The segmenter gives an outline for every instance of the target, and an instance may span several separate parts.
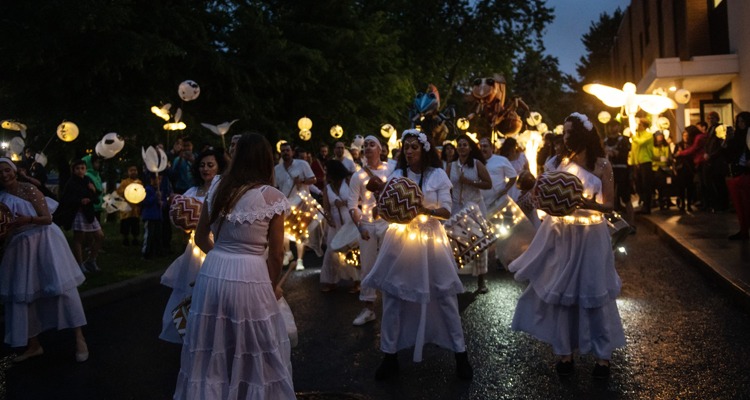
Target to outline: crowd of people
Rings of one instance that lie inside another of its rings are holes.
[[[458,272],[475,275],[479,294],[490,291],[485,279],[490,262],[500,257],[491,247],[459,271],[443,222],[474,204],[486,218],[509,203],[518,203],[537,232],[526,251],[506,266],[527,288],[519,299],[511,327],[549,344],[559,358],[555,369],[560,376],[574,373],[573,354],[593,353],[597,360],[592,374],[599,379],[609,377],[611,353],[626,343],[616,301],[621,289],[604,214],[619,210],[633,226],[634,193],[640,204],[639,213],[648,214],[654,206],[664,210],[723,212],[733,203],[741,229],[729,239],[747,240],[750,227],[750,113],[739,113],[732,129],[721,129],[717,114],[709,112],[708,123],[688,126],[677,143],[643,118],[630,138],[615,126],[608,127],[604,141],[586,116],[575,112],[565,119],[563,135],[547,134],[536,159],[538,170],[533,171],[520,143],[508,136],[498,148],[486,137],[477,142],[464,134],[440,147],[426,134],[412,128],[403,132],[400,147],[389,158],[388,149],[376,136],[368,136],[359,144],[334,143],[332,155],[324,144],[316,155],[286,142],[277,154],[262,135],[251,133],[233,136],[229,150],[207,148],[196,155],[188,139],[179,139],[170,150],[170,168],[162,174],[142,173],[136,165],[128,166],[117,191],[133,182],[145,182],[146,199],[119,212],[123,246],[138,245],[144,258],[168,254],[172,231],[168,209],[176,193],[201,203],[200,219],[183,252],[165,271],[161,281],[173,291],[164,309],[161,339],[183,345],[175,398],[294,398],[290,342],[281,309],[283,268],[303,270],[306,247],[324,258],[320,273],[321,291],[329,292],[344,284],[358,296],[363,308],[351,323],[360,327],[378,319],[375,303],[381,298],[380,347],[384,357],[374,379],[386,380],[399,374],[398,351],[413,348],[413,361],[421,362],[423,345],[431,343],[455,353],[457,377],[468,380],[474,377],[455,296],[465,291]],[[36,163],[21,165],[0,157],[0,200],[16,218],[10,223],[0,270],[0,297],[6,306],[6,344],[27,349],[15,359],[17,363],[44,353],[36,336],[44,330],[72,328],[76,336],[75,357],[80,363],[89,358],[81,327],[87,323],[76,287],[84,281],[84,274],[98,271],[97,257],[104,235],[101,228],[104,188],[100,174],[101,160],[93,154],[71,163],[71,175],[60,192],[59,205],[46,190],[44,168]],[[528,200],[536,178],[546,171],[562,171],[576,176],[584,186],[584,199],[571,218],[539,215]],[[407,177],[421,189],[420,215],[407,224],[390,224],[379,215],[375,200],[388,180]],[[290,235],[283,224],[292,209],[316,198],[324,217],[307,227],[306,235]],[[173,310],[190,298],[186,329],[181,332],[174,325]],[[338,249],[359,248],[358,262],[353,267]],[[70,247],[58,225],[74,233]],[[345,243],[333,243],[340,234],[347,235]],[[140,222],[145,231],[140,241]]]

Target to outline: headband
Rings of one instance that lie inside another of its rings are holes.
[[[17,167],[13,162],[12,160],[6,157],[0,157],[0,163],[5,163],[9,164],[14,171],[17,171]]]
[[[576,112],[574,112],[569,116],[578,119],[583,125],[586,130],[591,131],[593,128],[593,124],[591,123],[586,115]]]
[[[382,146],[379,139],[376,137],[372,135],[368,135],[364,140],[365,143],[369,141],[376,143],[377,146],[382,149]]]
[[[426,135],[418,130],[416,129],[408,129],[403,132],[401,137],[402,143],[407,136],[412,136],[417,137],[425,151],[430,151],[431,147]]]

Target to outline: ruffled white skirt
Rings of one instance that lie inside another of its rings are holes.
[[[192,234],[183,254],[172,263],[161,277],[161,284],[173,289],[165,308],[162,319],[162,330],[158,338],[166,341],[179,344],[183,343],[182,337],[178,333],[173,321],[172,312],[182,300],[191,295],[193,291],[193,285],[201,267],[203,259],[205,255],[195,243]]]
[[[234,254],[215,249],[208,253],[196,280],[188,321],[174,399],[294,399],[291,362],[291,348],[284,321],[279,309],[268,274],[265,257],[261,255]]]

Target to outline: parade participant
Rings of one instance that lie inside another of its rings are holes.
[[[162,319],[162,330],[158,338],[173,343],[182,344],[182,338],[177,331],[173,321],[172,312],[182,300],[191,295],[195,279],[200,269],[205,254],[195,245],[194,232],[190,232],[190,238],[183,254],[176,259],[167,269],[161,277],[161,284],[168,287],[172,288],[172,292],[167,302]],[[192,173],[195,185],[186,191],[182,196],[193,198],[203,203],[213,180],[217,175],[222,173],[226,165],[223,152],[209,150],[196,157]]]
[[[344,225],[350,224],[352,220],[348,208],[348,204],[351,197],[350,187],[346,183],[346,179],[349,175],[348,171],[340,161],[330,159],[326,164],[327,178],[328,182],[323,193],[323,207],[326,213],[327,225],[327,247],[323,259],[320,274],[321,290],[325,292],[332,291],[341,280],[351,280],[355,283],[350,293],[359,293],[360,274],[356,268],[347,266],[341,259],[338,252],[331,249],[331,244],[334,238]]]
[[[311,163],[311,168],[316,178],[316,182],[315,186],[322,192],[325,190],[326,182],[326,165],[328,158],[329,149],[327,144],[322,144],[319,148],[319,152],[317,156],[312,159]]]
[[[457,154],[455,146],[449,141],[446,141],[443,145],[442,151],[440,155],[443,169],[446,170],[449,164],[457,159]]]
[[[509,160],[505,157],[499,155],[493,154],[493,146],[489,138],[482,138],[479,142],[480,149],[485,160],[485,164],[491,180],[493,187],[481,191],[486,207],[490,210],[494,210],[507,203],[507,194],[514,185],[517,179],[517,174]]]
[[[241,135],[237,134],[239,135],[233,135],[230,141],[230,147],[229,145],[228,155],[229,153],[228,159],[232,160],[231,159],[234,155],[235,150],[237,141],[238,141],[241,136]]]
[[[347,158],[345,155],[346,148],[344,142],[339,141],[334,144],[334,156],[333,158],[343,163],[344,165],[351,174],[355,173],[357,169],[357,166],[352,159]]]
[[[385,356],[375,375],[376,380],[388,379],[400,373],[397,355],[398,350],[414,347],[413,361],[421,362],[423,346],[427,343],[432,343],[455,352],[457,376],[462,379],[472,379],[473,371],[469,363],[458,306],[457,295],[463,292],[463,286],[457,274],[454,260],[445,231],[439,220],[449,218],[451,206],[451,182],[444,171],[434,146],[424,133],[411,128],[402,134],[403,151],[400,156],[398,165],[392,176],[405,177],[413,181],[421,188],[423,195],[421,214],[407,225],[393,224],[389,226],[372,270],[362,281],[362,286],[380,290],[382,294],[383,307],[380,347]]]
[[[293,205],[298,204],[301,200],[300,195],[310,195],[309,185],[315,184],[316,180],[314,174],[307,162],[299,159],[295,159],[291,145],[289,143],[285,143],[280,146],[281,154],[281,162],[276,165],[274,171],[276,183],[276,187],[282,192]],[[302,238],[297,238],[296,243],[297,254],[296,269],[300,270],[304,269],[303,260],[305,244]],[[283,261],[283,265],[288,265],[292,260],[293,255],[289,248],[288,239],[285,242],[285,252]]]
[[[88,360],[89,352],[81,328],[87,322],[77,288],[85,279],[70,249],[63,233],[57,225],[53,224],[48,204],[54,208],[57,204],[54,200],[48,199],[32,184],[18,182],[16,165],[9,159],[2,156],[0,160],[0,202],[8,207],[13,216],[0,265],[0,298],[4,304],[5,326],[5,342],[12,347],[26,347],[26,351],[12,361],[21,362],[44,353],[37,335],[49,329],[73,329],[75,336],[75,358],[79,363]]]
[[[514,168],[516,178],[524,170],[530,170],[529,164],[525,154],[519,146],[516,139],[512,138],[506,138],[501,146],[499,151],[500,155],[506,158]],[[515,201],[517,201],[521,191],[514,185],[509,185],[508,196]]]
[[[573,218],[549,216],[545,219],[527,250],[508,266],[517,281],[529,281],[529,285],[518,300],[512,324],[512,330],[527,332],[538,339],[551,345],[554,353],[560,357],[555,369],[559,375],[568,375],[574,372],[573,354],[576,350],[582,354],[593,352],[597,360],[593,372],[594,378],[607,378],[610,372],[609,362],[613,350],[625,345],[625,338],[616,300],[621,288],[621,281],[615,269],[609,230],[601,213],[611,212],[615,198],[612,167],[605,157],[601,141],[593,125],[584,114],[572,113],[564,122],[564,138],[569,154],[558,169],[576,175],[584,185],[584,203],[572,214]]]
[[[123,237],[123,245],[127,246],[131,244],[137,246],[140,244],[138,238],[140,231],[140,204],[137,204],[128,202],[130,210],[120,212],[120,232]],[[125,199],[125,189],[132,183],[143,184],[139,178],[138,170],[135,165],[132,165],[127,168],[127,177],[121,180],[116,192]],[[132,235],[132,241],[130,241],[128,235]]]
[[[456,139],[458,159],[448,164],[446,172],[450,179],[453,187],[452,194],[452,207],[451,214],[456,215],[470,203],[477,204],[483,216],[487,216],[487,211],[481,190],[491,189],[492,181],[484,163],[485,158],[477,145],[467,135],[461,135]],[[477,277],[477,292],[483,294],[488,292],[485,279],[488,267],[487,251],[483,251],[477,260],[472,261],[465,266],[464,270]]]
[[[360,276],[363,280],[370,272],[378,255],[388,223],[378,217],[375,212],[376,204],[376,195],[367,189],[368,182],[374,178],[383,181],[391,172],[387,164],[380,161],[381,142],[375,137],[371,135],[364,139],[364,149],[366,164],[360,171],[353,175],[349,184],[351,195],[348,202],[348,207],[352,220],[358,228],[360,235],[359,241],[361,270]],[[364,308],[353,321],[353,325],[360,326],[376,319],[376,315],[374,311],[374,303],[378,295],[374,288],[361,287],[359,298]]]
[[[271,145],[260,134],[244,134],[236,145],[236,154],[226,172],[216,179],[208,192],[195,234],[195,242],[207,255],[196,279],[187,325],[174,399],[294,399],[291,363],[291,345],[277,301],[284,293],[278,285],[281,275],[284,234],[284,216],[291,208],[283,193],[272,187],[274,166]]]
[[[72,175],[66,184],[60,197],[60,206],[54,216],[55,221],[67,230],[72,228],[73,232],[72,252],[79,265],[82,272],[86,273],[100,271],[96,260],[104,238],[104,234],[95,212],[95,204],[98,193],[95,185],[87,173],[86,163],[80,159],[73,162],[71,166]],[[84,238],[87,234],[91,234],[93,239],[85,262],[83,255]]]

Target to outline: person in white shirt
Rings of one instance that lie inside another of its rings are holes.
[[[306,161],[299,159],[294,159],[292,148],[290,144],[285,143],[280,146],[281,156],[281,162],[276,165],[274,170],[276,185],[279,190],[287,197],[292,205],[298,205],[301,199],[300,194],[310,195],[309,186],[316,182],[315,176],[310,166]],[[299,238],[296,243],[297,251],[297,263],[296,270],[304,270],[303,259],[305,243]],[[290,263],[292,256],[289,246],[288,240],[285,240],[285,245],[284,266]]]
[[[479,143],[482,154],[486,160],[486,168],[489,172],[493,187],[487,190],[481,190],[487,210],[491,213],[503,207],[508,202],[507,198],[507,194],[512,187],[514,187],[517,177],[516,171],[508,159],[502,156],[493,154],[493,146],[489,138],[482,138]]]
[[[335,143],[334,148],[334,159],[335,159],[343,163],[351,175],[357,171],[357,167],[355,163],[350,159],[345,156],[345,152],[346,148],[343,142],[340,141]]]
[[[375,136],[366,136],[364,143],[364,150],[366,163],[362,169],[353,175],[349,184],[350,192],[348,207],[353,221],[358,227],[360,234],[360,261],[361,267],[360,278],[364,280],[374,264],[385,233],[388,228],[388,223],[373,213],[376,206],[376,195],[365,188],[372,177],[385,181],[391,171],[386,163],[380,161],[381,143]],[[360,326],[375,319],[374,304],[377,296],[376,289],[361,287],[359,299],[363,304],[363,309],[353,322],[354,326]]]

